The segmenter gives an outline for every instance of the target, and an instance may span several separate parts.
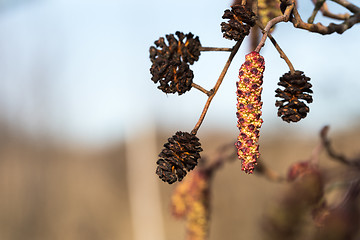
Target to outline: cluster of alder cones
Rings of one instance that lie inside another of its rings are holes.
[[[247,55],[244,63],[241,67],[239,73],[239,80],[237,84],[237,110],[238,126],[240,133],[236,145],[239,158],[242,163],[242,170],[248,173],[253,173],[259,154],[259,148],[258,144],[259,132],[262,123],[261,114],[262,103],[261,98],[263,75],[265,64],[264,58],[257,52],[252,52]],[[172,93],[184,94],[192,88],[194,75],[189,66],[199,60],[201,45],[200,40],[191,33],[185,34],[179,31],[174,34],[170,34],[160,38],[154,42],[155,46],[150,46],[150,59],[152,63],[150,70],[154,84],[160,83],[158,88],[167,94]],[[164,148],[159,155],[156,172],[160,179],[171,184],[184,178],[188,171],[192,170],[197,165],[202,149],[198,138],[192,133],[178,131],[164,144]],[[302,71],[284,73],[278,84],[284,89],[277,88],[275,96],[281,98],[275,104],[278,108],[278,116],[287,122],[296,122],[306,117],[309,109],[306,103],[312,103],[310,78],[305,76]],[[223,19],[228,19],[228,22],[221,23],[221,29],[224,38],[237,41],[241,41],[249,34],[251,29],[256,24],[256,16],[249,7],[241,5],[235,5],[224,11]]]

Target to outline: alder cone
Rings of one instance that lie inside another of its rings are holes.
[[[221,30],[223,33],[223,37],[227,39],[232,40],[238,41],[242,39],[249,34],[250,28],[254,26],[255,22],[254,18],[255,14],[251,10],[249,7],[240,5],[235,5],[231,7],[231,10],[228,9],[224,11],[222,18],[225,19],[229,19],[228,23],[222,22],[221,25]]]
[[[150,54],[150,59],[152,63],[150,70],[152,77],[151,79],[155,84],[159,82],[158,88],[165,93],[177,93],[180,95],[188,91],[192,88],[192,84],[194,76],[193,71],[188,66],[199,60],[201,44],[198,37],[194,37],[192,33],[185,34],[178,31],[175,34],[178,39],[172,34],[166,35],[167,44],[165,38],[161,37],[156,41],[154,42],[155,46],[151,46],[149,50]]]
[[[164,144],[164,148],[159,155],[159,159],[157,162],[157,166],[156,173],[162,181],[167,182],[171,184],[177,181],[180,181],[186,176],[187,172],[195,168],[200,158],[200,153],[202,150],[201,145],[198,138],[193,134],[185,132],[178,131],[175,135],[168,139],[168,142]]]
[[[283,91],[279,88],[275,90],[276,94],[275,97],[279,97],[284,100],[277,100],[275,104],[278,108],[278,115],[283,120],[287,122],[297,122],[306,117],[309,111],[309,107],[304,102],[311,103],[313,100],[312,96],[308,93],[314,93],[311,89],[312,86],[310,82],[310,78],[305,76],[302,71],[296,71],[293,74],[290,72],[284,74],[280,79],[279,85],[284,87]]]

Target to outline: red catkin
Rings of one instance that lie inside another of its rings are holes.
[[[259,136],[259,131],[263,121],[261,118],[262,110],[261,112],[262,105],[261,98],[263,73],[265,68],[265,62],[263,57],[257,52],[252,52],[245,56],[245,61],[242,65],[239,71],[239,80],[236,84],[237,88],[237,113],[236,113],[238,120],[237,125],[240,131],[237,142],[235,144],[238,150],[238,157],[241,161],[242,165],[242,170],[247,173],[252,173],[256,164],[256,160],[260,157],[258,144]]]

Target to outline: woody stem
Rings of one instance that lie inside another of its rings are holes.
[[[206,102],[202,112],[198,121],[195,126],[191,132],[191,133],[195,135],[200,127],[204,119],[210,105],[210,104],[218,90],[223,80],[232,61],[234,57],[238,51],[242,43],[243,39],[242,37],[242,39],[238,41],[232,49],[232,50],[228,59],[216,83],[214,87],[210,90],[211,94],[208,98]]]

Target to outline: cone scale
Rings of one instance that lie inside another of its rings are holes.
[[[265,67],[265,62],[263,57],[257,52],[252,52],[245,56],[245,61],[242,65],[239,71],[239,80],[236,84],[237,88],[236,95],[237,93],[237,112],[236,114],[238,119],[237,126],[240,131],[237,141],[235,144],[237,148],[238,157],[241,161],[242,165],[242,170],[246,173],[253,173],[256,162],[260,155],[258,142],[259,140],[259,132],[263,121],[261,118],[262,112],[261,110],[262,106],[261,97],[263,78],[263,74]]]

